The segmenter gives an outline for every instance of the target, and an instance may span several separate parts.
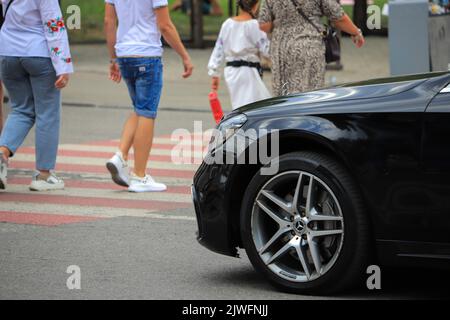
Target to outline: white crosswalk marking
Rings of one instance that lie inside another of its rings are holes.
[[[196,160],[195,164],[177,164],[173,162],[171,156],[173,148],[179,144],[167,136],[155,138],[149,165],[151,173],[156,180],[168,184],[168,191],[160,193],[151,193],[139,194],[129,193],[126,188],[119,187],[112,182],[104,164],[117,149],[118,141],[114,140],[80,144],[64,144],[60,146],[57,164],[57,172],[64,180],[66,184],[65,190],[37,193],[28,190],[35,159],[34,148],[28,147],[21,149],[10,162],[8,190],[0,193],[0,222],[33,224],[56,225],[67,223],[83,222],[88,218],[111,218],[127,216],[160,219],[174,219],[190,221],[195,221],[194,211],[189,215],[179,213],[176,209],[192,207],[190,188],[193,176],[204,153],[196,148],[192,147],[192,161]],[[191,139],[206,146],[210,139],[197,136]],[[186,139],[181,145],[189,149]],[[53,224],[52,217],[56,217]]]

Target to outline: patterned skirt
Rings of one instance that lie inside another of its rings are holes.
[[[321,39],[313,39],[305,38],[297,40],[293,43],[292,38],[284,37],[277,37],[274,35],[271,46],[271,53],[273,80],[273,93],[276,96],[298,93],[315,90],[324,87],[326,66],[325,57],[325,45]]]

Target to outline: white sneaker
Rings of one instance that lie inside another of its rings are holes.
[[[2,152],[0,152],[0,190],[2,190],[6,189],[7,183],[7,162]]]
[[[151,176],[147,175],[146,177],[142,178],[133,175],[130,180],[130,185],[127,191],[139,193],[146,192],[160,192],[165,191],[167,190],[167,186],[161,183],[159,183],[155,182],[153,178]]]
[[[59,190],[63,190],[65,187],[63,180],[59,178],[52,172],[51,173],[47,180],[43,180],[39,179],[39,175],[38,171],[34,176],[29,188],[32,191],[44,191]]]
[[[119,150],[106,164],[106,166],[111,175],[113,181],[117,184],[124,187],[128,187],[130,178],[129,175],[129,171],[127,162],[123,158],[122,154]]]

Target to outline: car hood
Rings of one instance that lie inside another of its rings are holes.
[[[334,102],[369,99],[385,97],[396,95],[410,90],[420,85],[429,79],[434,77],[441,76],[446,73],[431,73],[427,74],[378,79],[368,81],[352,83],[336,87],[298,94],[265,100],[239,108],[239,112],[245,113],[264,108],[274,106],[294,106],[301,109],[302,105],[320,104],[326,102]]]

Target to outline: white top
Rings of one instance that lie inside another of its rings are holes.
[[[258,21],[254,19],[246,21],[239,21],[229,18],[223,24],[214,49],[208,65],[209,73],[211,77],[220,77],[220,68],[224,60],[228,62],[229,61],[242,60],[252,62],[260,62],[260,56],[268,57],[269,53],[270,43],[268,39],[267,34],[260,30]]]
[[[153,9],[168,6],[168,0],[105,0],[105,2],[114,5],[118,16],[119,24],[115,49],[118,57],[134,56],[155,57],[162,56],[163,50],[161,40],[161,34],[157,24],[157,20]]]
[[[57,75],[73,72],[73,66],[70,51],[67,33],[60,7],[57,0],[15,0],[11,5],[8,12],[3,26],[0,32],[0,56],[27,57],[51,57]],[[0,0],[3,6],[4,12],[10,0]]]

